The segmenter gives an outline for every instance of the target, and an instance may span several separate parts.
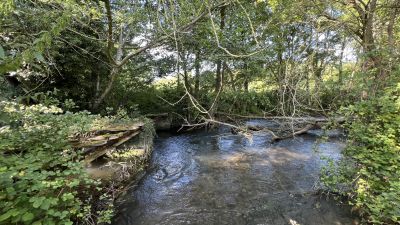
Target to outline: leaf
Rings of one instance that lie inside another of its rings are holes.
[[[34,216],[35,215],[29,212],[25,213],[22,217],[22,220],[26,222],[26,221],[30,221],[33,220]]]
[[[52,219],[48,219],[46,220],[45,220],[44,224],[49,225],[55,225],[55,223]]]
[[[42,223],[39,219],[39,221],[35,221],[32,225],[42,225]]]
[[[48,210],[50,206],[50,201],[46,199],[45,199],[41,205],[40,208],[46,210]]]
[[[2,46],[0,44],[0,58],[3,59],[5,58],[5,52]]]
[[[12,213],[11,214],[11,210],[9,211],[8,211],[0,216],[0,222],[6,220],[10,217]]]
[[[41,62],[45,62],[45,58],[43,56],[40,52],[36,52],[35,51],[34,56],[37,60]]]
[[[33,204],[34,209],[35,208],[39,208],[41,205],[44,199],[45,198],[39,198],[35,200]]]

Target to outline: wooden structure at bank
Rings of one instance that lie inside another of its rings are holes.
[[[85,134],[79,134],[70,138],[70,143],[77,151],[81,151],[84,157],[83,161],[90,176],[94,178],[99,178],[105,180],[112,180],[117,182],[121,182],[128,179],[141,170],[142,170],[151,153],[153,137],[153,133],[149,131],[146,131],[144,122],[134,122],[136,123],[124,124],[115,124],[104,127],[101,129],[91,131]]]

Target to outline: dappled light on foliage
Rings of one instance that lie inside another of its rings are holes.
[[[154,130],[194,131],[203,127],[208,130],[219,129],[250,139],[260,133],[266,134],[264,143],[278,145],[267,153],[268,157],[258,163],[282,165],[293,161],[309,161],[307,157],[278,147],[280,142],[322,129],[334,129],[347,141],[342,157],[327,160],[321,171],[319,193],[327,193],[352,204],[362,223],[383,224],[397,224],[400,220],[399,98],[400,64],[400,0],[283,0],[211,0],[166,0],[127,1],[123,0],[0,0],[0,224],[93,224],[111,223],[117,199],[126,191],[126,187],[144,174],[151,155]],[[252,166],[246,155],[234,154],[221,160],[209,160],[215,167],[248,169]],[[259,119],[266,123],[253,125],[245,122],[250,119]],[[287,217],[285,223],[298,224],[297,220]]]

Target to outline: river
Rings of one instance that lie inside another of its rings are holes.
[[[155,141],[154,150],[148,172],[138,184],[130,188],[125,195],[121,198],[117,216],[113,220],[113,225],[153,225],[157,224],[174,225],[185,224],[246,225],[278,225],[282,224],[323,225],[357,224],[356,217],[352,215],[348,206],[341,205],[325,196],[315,194],[315,189],[320,169],[324,162],[319,156],[323,155],[338,159],[344,144],[337,138],[330,138],[327,142],[318,144],[318,150],[315,149],[317,137],[313,135],[306,135],[270,144],[268,134],[259,133],[249,137],[231,134],[228,129],[222,128],[218,131],[208,132],[204,131],[180,134],[159,133]]]

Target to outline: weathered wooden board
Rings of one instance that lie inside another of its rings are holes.
[[[82,149],[85,156],[84,163],[88,164],[100,157],[110,152],[114,151],[117,147],[130,140],[141,133],[144,123],[135,123],[133,124],[115,125],[111,125],[108,127],[103,128],[105,129],[91,131],[85,135],[77,135],[70,139],[70,144],[76,149]]]

